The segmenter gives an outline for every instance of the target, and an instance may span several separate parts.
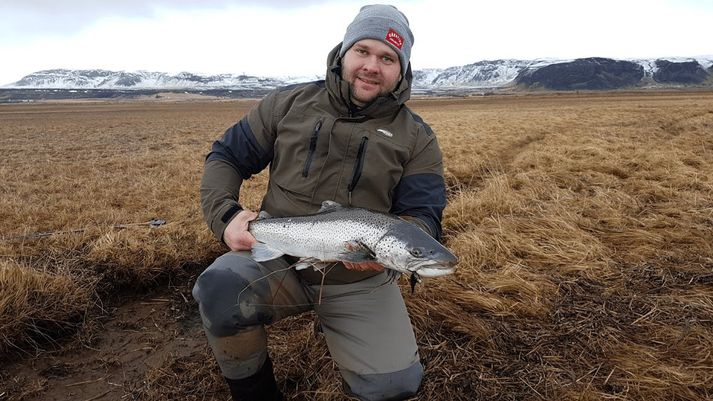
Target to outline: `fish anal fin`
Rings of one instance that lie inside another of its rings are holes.
[[[296,262],[293,266],[296,270],[302,270],[311,267],[315,270],[322,270],[334,262],[327,262],[314,258],[307,258],[303,258]]]

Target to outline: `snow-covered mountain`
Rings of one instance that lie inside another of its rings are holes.
[[[515,79],[523,70],[540,68],[552,64],[564,61],[565,60],[522,60],[509,59],[505,60],[493,60],[481,61],[471,64],[440,69],[415,70],[414,75],[414,88],[421,89],[497,88],[507,86],[514,83]]]
[[[418,70],[414,72],[414,88],[419,89],[477,89],[502,88],[520,83],[519,78],[537,71],[542,70],[546,67],[570,65],[578,60],[565,60],[547,59],[525,60],[507,59],[509,60],[498,60],[482,61],[471,64],[443,69],[434,69]],[[643,59],[622,60],[641,72],[643,84],[655,82],[662,68],[671,69],[671,66],[678,66],[694,68],[696,63],[705,72],[709,74],[713,73],[713,56],[708,57],[682,58]],[[581,71],[573,71],[570,68],[569,73],[583,74]]]
[[[168,89],[172,90],[183,89],[199,90],[216,89],[256,90],[274,88],[281,85],[318,79],[318,77],[260,77],[245,75],[226,74],[212,75],[200,75],[187,72],[183,72],[173,75],[161,72],[136,71],[132,72],[100,70],[82,70],[54,69],[36,72],[26,76],[14,83],[6,86],[6,88],[68,89]]]
[[[535,60],[497,60],[481,61],[471,64],[440,69],[414,70],[414,91],[489,89],[501,88],[522,84],[548,88],[547,82],[559,77],[564,71],[568,74],[597,74],[604,76],[618,73],[623,66],[629,69],[626,84],[643,86],[660,83],[702,83],[713,73],[713,55],[708,57],[619,60],[597,58],[570,60],[539,59]],[[318,80],[322,76],[292,77],[260,77],[234,74],[202,75],[185,72],[173,75],[161,72],[53,69],[35,72],[3,88],[34,89],[172,90],[265,90],[294,83]],[[585,88],[590,76],[572,78]],[[569,89],[565,87],[548,87],[552,89]],[[692,82],[686,81],[690,77],[696,77]],[[613,64],[619,70],[611,70]],[[592,89],[608,89],[599,86]]]

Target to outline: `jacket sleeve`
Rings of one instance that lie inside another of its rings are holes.
[[[227,162],[220,159],[206,160],[200,188],[201,203],[204,219],[216,238],[222,241],[222,236],[226,226],[238,212],[242,209],[238,203],[239,195],[239,190],[242,183],[242,178],[235,168]]]
[[[225,132],[221,138],[213,143],[212,148],[206,159],[200,189],[201,203],[204,219],[217,239],[221,240],[226,226],[241,209],[239,202],[239,192],[242,181],[263,170],[273,158],[273,146],[275,138],[274,105],[277,93],[273,92],[265,98],[243,118]]]
[[[391,212],[403,217],[419,226],[439,240],[441,236],[441,221],[446,202],[445,182],[443,176],[442,154],[435,135],[427,125],[423,123],[412,152],[412,157],[406,164],[400,181],[395,188]]]

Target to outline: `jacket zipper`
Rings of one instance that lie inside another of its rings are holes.
[[[307,177],[309,172],[310,167],[316,148],[318,137],[323,123],[323,119],[319,119],[316,124],[313,133],[310,138],[309,147],[307,158],[304,165],[303,171],[302,173],[303,177]]]
[[[351,205],[352,193],[358,182],[361,176],[363,165],[368,143],[368,137],[364,136],[361,141],[360,145],[358,149],[356,164],[355,164],[351,182],[348,186],[348,197],[349,205]]]

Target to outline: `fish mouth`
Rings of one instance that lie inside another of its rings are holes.
[[[422,267],[415,271],[415,273],[422,277],[437,277],[452,274],[455,270],[455,266],[440,266],[436,267],[432,266]]]
[[[441,262],[429,262],[427,263],[420,263],[415,266],[409,268],[409,272],[410,271],[417,274],[422,277],[437,277],[452,274],[456,268],[455,263]]]

